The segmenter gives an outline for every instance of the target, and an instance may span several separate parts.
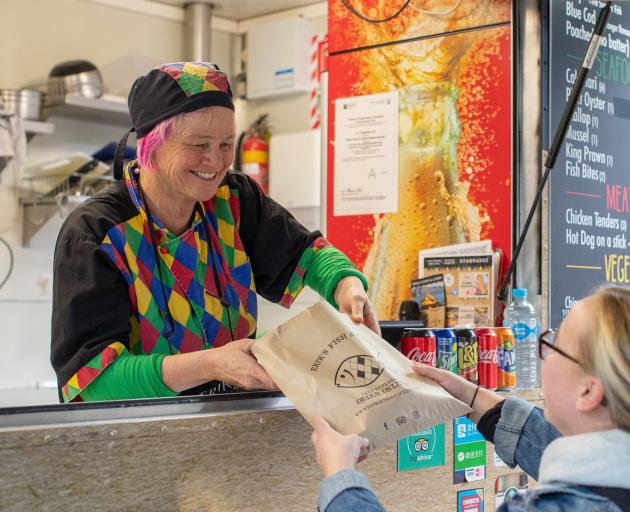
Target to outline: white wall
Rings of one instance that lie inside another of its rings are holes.
[[[239,129],[244,129],[257,119],[261,114],[268,113],[273,134],[277,134],[304,131],[310,129],[309,105],[309,95],[305,94],[295,95],[265,99],[249,100],[239,103],[241,111],[238,115],[239,123]],[[259,332],[265,332],[285,321],[316,301],[320,297],[307,287],[296,299],[289,311],[276,304],[271,303],[261,298],[259,302]],[[319,208],[304,208],[291,211],[298,220],[311,229],[319,229],[320,219]],[[309,20],[309,36],[327,33],[327,17],[317,17]],[[269,169],[271,175],[274,169]]]
[[[81,0],[2,0],[0,11],[3,27],[0,31],[0,88],[20,88],[44,83],[51,68],[62,60],[88,59],[100,69],[108,92],[125,96],[132,81],[140,74],[160,63],[182,60],[183,23]],[[62,221],[57,214],[46,223],[27,247],[21,247],[21,227],[23,211],[18,204],[13,181],[19,181],[20,173],[7,169],[0,174],[0,234],[12,244],[16,260],[12,277],[0,293],[0,315],[2,354],[0,358],[0,389],[30,386],[55,379],[49,363],[51,291],[52,258],[55,238]],[[56,134],[35,137],[29,144],[28,165],[45,162],[78,151],[89,153],[118,138],[127,130],[122,126],[102,125],[52,117]],[[262,112],[270,112],[274,133],[308,130],[308,95],[287,98],[244,103],[239,114],[240,128],[244,128]],[[263,332],[287,319],[317,299],[317,295],[307,289],[289,311],[261,299],[259,332]],[[232,41],[237,36],[215,31],[212,35],[212,60],[230,75],[233,71]],[[326,17],[311,20],[312,34],[326,32]],[[0,280],[8,265],[8,254],[0,246]]]
[[[277,97],[272,99],[262,100],[248,100],[245,104],[245,113],[244,120],[247,126],[253,122],[260,115],[264,113],[269,113],[273,133],[284,133],[308,130],[310,128],[309,109],[309,94],[301,94],[293,96]],[[327,33],[327,17],[319,17],[308,20],[309,26],[309,37],[315,35],[323,34]]]

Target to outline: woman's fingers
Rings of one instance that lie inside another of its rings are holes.
[[[447,370],[435,368],[430,366],[413,362],[412,366],[415,373],[421,376],[432,380],[445,389],[449,393],[456,398],[466,403],[470,402],[470,396],[475,390],[477,385]]]
[[[443,370],[427,365],[419,363],[414,362],[412,367],[413,367],[414,372],[421,376],[426,377],[437,382],[441,380],[443,376]]]
[[[278,388],[277,384],[273,380],[264,368],[257,361],[253,356],[250,356],[253,361],[251,376],[253,380],[257,381],[257,384],[253,382],[253,385],[268,390],[277,390]]]
[[[381,331],[377,316],[369,300],[366,300],[364,307],[364,321],[366,326],[376,333],[380,335]]]
[[[233,343],[237,343],[239,348],[247,353],[251,353],[251,349],[256,340],[252,339],[246,338],[245,339],[237,340]]]
[[[363,311],[366,299],[366,297],[359,295],[354,295],[351,299],[351,316],[353,320],[358,323],[364,323],[364,318]]]
[[[213,367],[215,379],[245,389],[256,389],[277,390],[278,388],[273,380],[251,353],[251,348],[255,340],[247,339],[242,339],[227,344],[221,348],[212,349],[213,355]]]
[[[362,437],[358,437],[358,444],[359,450],[358,454],[357,463],[361,462],[366,459],[367,459],[369,452],[368,453],[368,448],[370,443],[368,439]]]

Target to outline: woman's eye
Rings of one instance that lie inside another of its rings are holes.
[[[208,147],[208,143],[203,143],[199,144],[195,144],[194,147],[204,149]]]
[[[232,143],[222,143],[220,146],[223,151],[227,151],[231,149],[233,145]]]

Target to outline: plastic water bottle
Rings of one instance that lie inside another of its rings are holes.
[[[504,326],[509,327],[513,330],[515,338],[516,382],[516,389],[531,389],[539,387],[538,370],[537,339],[537,317],[535,309],[527,300],[527,289],[518,288],[513,290],[512,296],[513,301],[504,311]]]

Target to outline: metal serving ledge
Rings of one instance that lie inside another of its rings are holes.
[[[234,414],[286,410],[294,408],[291,402],[280,392],[255,391],[253,392],[237,392],[207,396],[200,396],[146,399],[52,405],[0,408],[0,430],[65,426],[82,426],[106,423],[122,423],[127,422],[192,418],[201,417],[224,416]]]

